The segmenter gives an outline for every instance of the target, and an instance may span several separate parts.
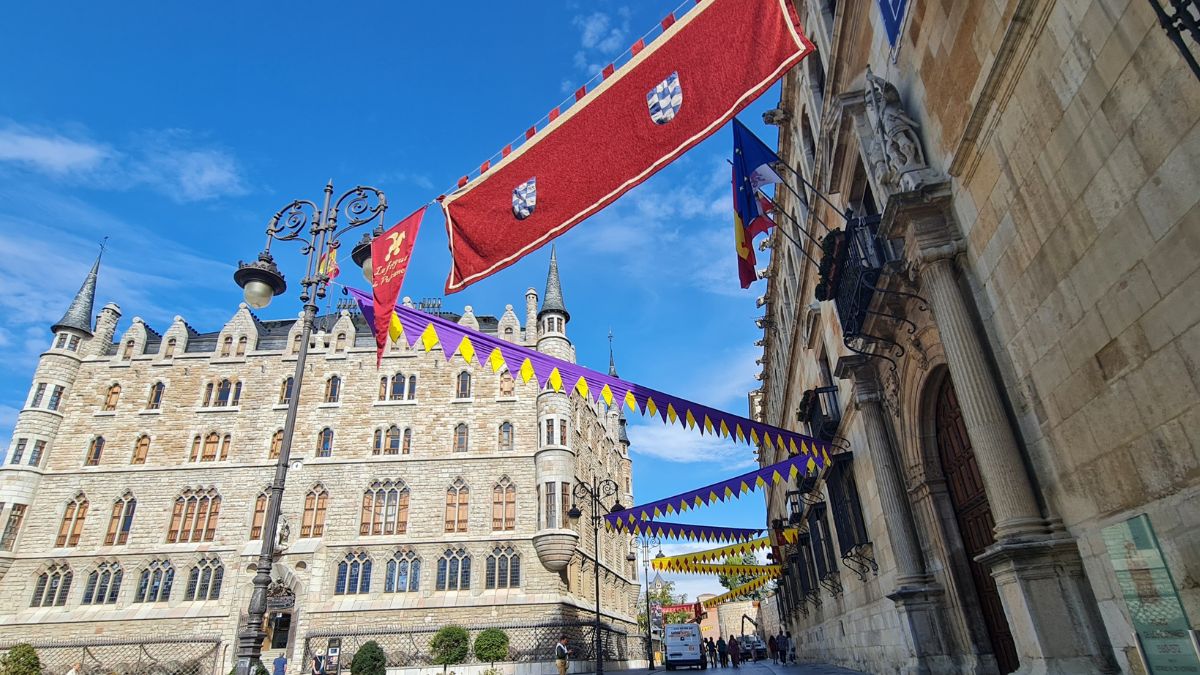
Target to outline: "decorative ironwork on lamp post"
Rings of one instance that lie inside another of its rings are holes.
[[[600,524],[603,517],[601,510],[605,510],[611,514],[625,510],[618,500],[614,500],[612,508],[605,507],[602,500],[618,493],[619,485],[611,479],[599,479],[593,474],[591,485],[577,480],[572,492],[575,500],[590,500],[590,515],[593,527],[595,543],[593,565],[595,573],[595,614],[593,638],[596,667],[596,675],[604,675],[603,664],[604,658],[601,635],[602,626],[601,617],[600,569],[599,560],[600,545],[599,536]],[[583,514],[574,502],[568,512],[569,519],[576,522]]]
[[[382,222],[387,205],[385,195],[374,187],[358,186],[333,199],[333,185],[331,180],[325,187],[322,206],[308,200],[295,200],[274,215],[267,224],[267,244],[254,263],[240,262],[233,279],[243,290],[246,303],[257,310],[266,307],[274,296],[281,295],[288,287],[271,254],[271,244],[275,241],[295,241],[301,243],[301,253],[306,259],[306,272],[300,283],[303,309],[299,347],[280,449],[277,459],[262,531],[262,547],[258,558],[246,620],[239,634],[235,672],[239,675],[250,675],[261,660],[262,642],[265,636],[263,625],[267,607],[267,595],[277,544],[277,530],[310,337],[317,310],[317,302],[325,296],[330,280],[327,269],[322,268],[321,261],[340,247],[339,238],[348,231],[376,221]],[[351,252],[352,261],[360,266],[367,281],[371,282],[370,247],[373,235],[365,234]],[[346,222],[338,226],[339,214],[344,215]],[[377,224],[374,234],[379,235],[383,228]]]
[[[643,579],[646,586],[645,596],[646,602],[647,632],[646,636],[647,640],[648,670],[655,670],[653,640],[653,616],[651,602],[651,594],[649,572],[650,548],[660,548],[654,558],[662,558],[661,541],[654,537],[647,535],[633,538],[636,544],[640,549],[643,565]],[[637,554],[631,551],[627,556],[628,562],[636,562]]]

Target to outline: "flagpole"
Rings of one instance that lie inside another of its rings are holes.
[[[781,159],[777,164],[785,168],[798,178],[803,185],[813,191],[820,199],[826,203],[845,220],[849,220],[845,213],[820,192],[815,186],[810,183],[797,171],[786,162]],[[801,195],[786,181],[782,181],[786,188],[799,198],[801,201],[807,205],[807,199]],[[827,231],[833,231],[821,219],[814,214],[817,219]]]

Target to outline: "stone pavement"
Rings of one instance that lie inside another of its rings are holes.
[[[712,675],[716,673],[723,675],[868,675],[862,672],[824,664],[817,664],[773,665],[768,659],[754,663],[744,664],[736,670],[730,668],[701,671],[694,669],[683,669],[670,672],[675,673],[694,673],[698,675],[702,672]],[[653,672],[657,675],[668,675],[666,671],[659,665],[654,672],[644,668],[619,671],[610,671],[612,675],[646,675]],[[572,673],[572,675],[588,675],[585,673]],[[610,674],[606,669],[606,675]]]

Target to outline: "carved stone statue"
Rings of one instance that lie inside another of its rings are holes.
[[[868,67],[866,77],[869,87],[867,99],[867,108],[873,116],[881,147],[882,162],[872,156],[872,172],[879,182],[886,185],[897,185],[906,190],[914,188],[923,181],[923,170],[928,168],[921,145],[918,131],[919,126],[904,110],[898,90],[889,82],[873,74]],[[876,148],[868,148],[869,153]]]
[[[277,532],[276,549],[282,549],[286,548],[290,539],[290,525],[286,517],[285,515],[280,514]]]

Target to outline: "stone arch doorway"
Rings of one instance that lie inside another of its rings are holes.
[[[971,574],[980,610],[1000,673],[1010,673],[1017,669],[1019,662],[1013,638],[994,579],[986,567],[974,559],[994,542],[994,521],[981,476],[965,426],[951,377],[947,375],[937,385],[933,414],[937,455],[946,481],[946,486]]]

